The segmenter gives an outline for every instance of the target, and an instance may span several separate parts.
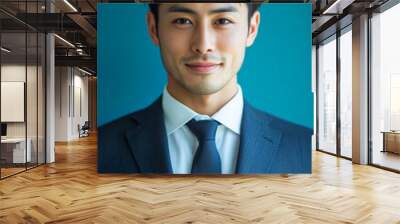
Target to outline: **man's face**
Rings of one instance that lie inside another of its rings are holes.
[[[258,11],[255,15],[249,29],[248,18],[248,9],[246,4],[242,3],[173,3],[169,4],[160,4],[159,11],[158,30],[155,29],[155,25],[154,16],[149,12],[148,19],[149,29],[154,43],[159,44],[164,65],[168,73],[169,80],[177,83],[186,90],[196,95],[209,95],[217,92],[227,85],[236,75],[239,70],[244,59],[245,51],[246,46],[250,46],[254,41],[257,31],[259,20],[259,16]]]

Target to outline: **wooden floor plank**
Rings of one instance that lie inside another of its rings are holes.
[[[42,166],[0,181],[0,223],[212,223],[400,223],[400,175],[369,166],[356,165],[347,160],[341,159],[319,152],[313,152],[313,175],[246,175],[217,177],[213,176],[181,176],[96,174],[96,137],[89,137],[82,140],[56,144],[56,163]]]

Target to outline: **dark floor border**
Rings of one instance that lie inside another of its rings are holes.
[[[46,165],[46,163],[42,163],[44,164],[40,164],[36,166],[32,167],[28,167],[28,168],[12,174],[7,176],[1,177],[0,180],[1,181],[13,176],[17,175],[21,173],[23,173],[29,170],[37,168],[41,166]]]

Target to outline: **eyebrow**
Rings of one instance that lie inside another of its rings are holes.
[[[197,14],[196,11],[192,10],[192,9],[181,6],[176,5],[172,5],[168,10],[169,13],[184,13],[193,14],[193,15]],[[239,12],[237,8],[233,6],[225,6],[227,7],[222,7],[215,9],[212,10],[208,12],[209,15],[214,14],[232,12]]]

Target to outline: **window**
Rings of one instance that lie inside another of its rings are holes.
[[[371,22],[371,39],[372,43],[371,56],[372,63],[371,80],[371,120],[372,122],[371,127],[372,153],[371,155],[373,164],[397,170],[400,170],[400,65],[399,61],[400,55],[400,32],[398,24],[400,20],[400,3],[381,13],[373,15]]]
[[[340,145],[340,154],[345,157],[352,158],[352,31],[350,25],[341,32],[340,41]]]
[[[319,46],[318,51],[318,122],[318,149],[332,153],[336,153],[336,83],[336,36],[333,36]]]

